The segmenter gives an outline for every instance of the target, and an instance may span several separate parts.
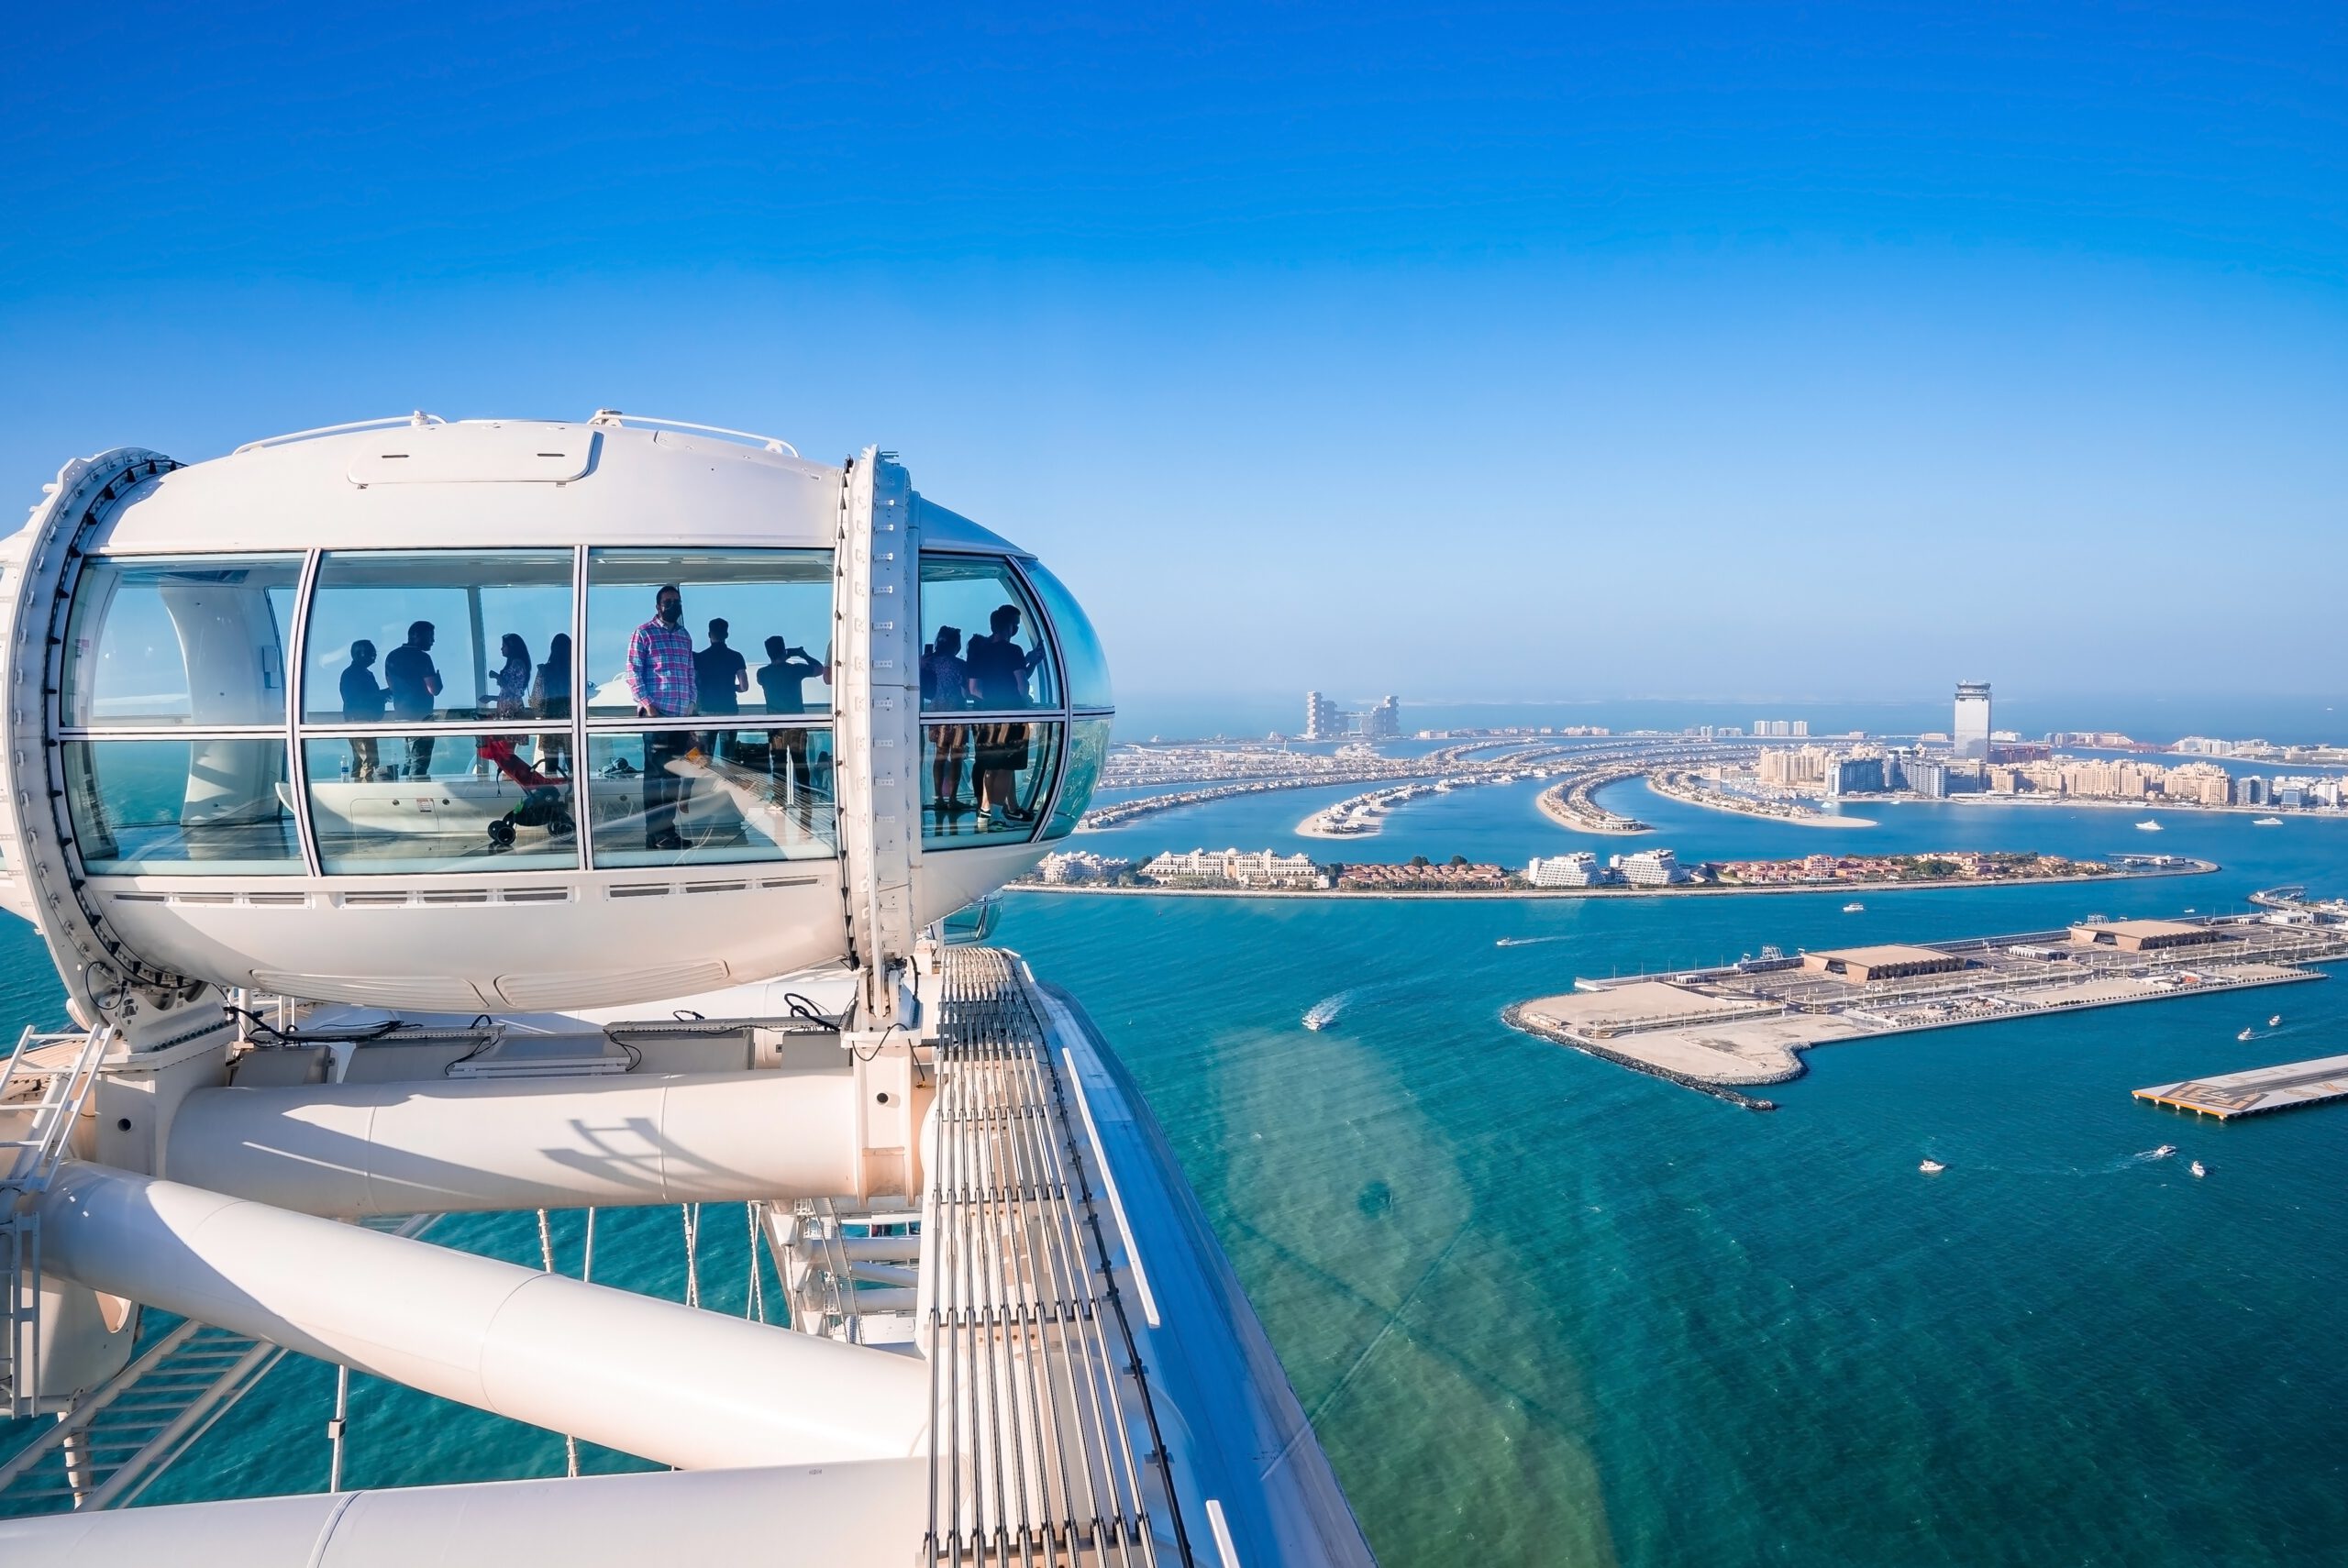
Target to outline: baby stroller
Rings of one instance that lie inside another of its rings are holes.
[[[552,836],[568,836],[575,832],[575,821],[567,801],[565,785],[537,772],[516,756],[515,743],[509,736],[484,737],[477,745],[477,756],[489,761],[524,791],[521,799],[508,812],[486,824],[493,854],[512,849],[522,828],[543,828]]]

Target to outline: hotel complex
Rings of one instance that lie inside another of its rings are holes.
[[[1368,740],[1392,740],[1400,737],[1399,699],[1390,693],[1370,708],[1359,710],[1340,710],[1335,701],[1316,690],[1306,693],[1306,725],[1302,740],[1318,741],[1355,738]]]

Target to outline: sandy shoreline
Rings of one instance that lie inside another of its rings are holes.
[[[1661,789],[1651,773],[1645,779],[1647,790],[1657,797],[1690,806],[1757,820],[1809,828],[1844,827],[1866,828],[1879,825],[1877,820],[1819,812],[1800,816],[1788,816],[1745,808],[1711,791],[1697,791],[1682,794]]]
[[[1685,885],[1667,889],[1617,887],[1503,889],[1178,889],[1031,883],[1006,883],[1002,891],[1095,896],[1233,898],[1280,900],[1519,900],[1658,898],[1668,899],[1738,896],[1844,895],[1865,892],[1911,892],[2066,884],[2089,886],[2121,880],[2205,875],[2222,869],[2216,862],[2197,861],[2187,867],[2121,870],[2088,876],[1996,878],[1959,878],[1925,882],[1857,881],[1818,884],[1745,886]]]
[[[1561,790],[1572,788],[1568,785],[1542,790],[1536,798],[1536,805],[1540,812],[1556,824],[1575,832],[1620,836],[1638,835],[1656,832],[1652,825],[1611,812],[1606,813],[1616,820],[1613,823],[1600,823],[1582,820],[1570,813],[1558,799]],[[1595,806],[1593,790],[1591,809],[1604,811]]]

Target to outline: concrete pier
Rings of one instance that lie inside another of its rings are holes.
[[[1706,1091],[1787,1081],[1803,1073],[1802,1053],[1812,1047],[1879,1036],[2320,979],[2324,972],[2307,966],[2348,957],[2348,925],[2259,915],[2171,921],[2091,922],[2063,928],[1951,942],[1783,955],[1775,950],[1728,966],[1578,981],[1572,992],[1519,1001],[1503,1015],[1515,1029]]]
[[[2223,1121],[2314,1105],[2348,1097],[2348,1055],[2334,1055],[2136,1089],[2133,1093],[2138,1099]]]

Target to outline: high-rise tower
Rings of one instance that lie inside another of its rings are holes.
[[[1960,682],[1956,688],[1952,732],[1953,747],[1956,757],[1985,760],[1989,755],[1991,730],[1991,690],[1988,682]]]

